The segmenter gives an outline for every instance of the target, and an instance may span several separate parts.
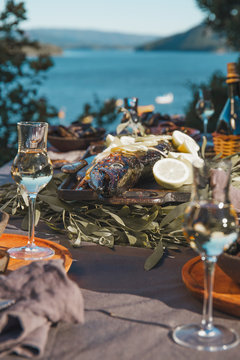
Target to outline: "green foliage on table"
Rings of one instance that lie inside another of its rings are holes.
[[[64,174],[58,174],[54,178],[39,194],[37,200],[36,219],[44,221],[48,226],[54,230],[66,233],[72,245],[75,247],[81,246],[81,242],[93,242],[104,246],[113,247],[117,245],[143,247],[156,250],[152,255],[148,258],[145,265],[145,269],[148,270],[155,266],[161,258],[166,248],[175,250],[177,245],[187,245],[186,241],[182,233],[182,219],[184,210],[187,204],[182,204],[178,206],[170,206],[162,207],[158,205],[147,207],[138,205],[124,206],[82,203],[76,202],[65,202],[59,199],[57,195],[57,188],[63,178]],[[12,215],[23,215],[22,228],[27,229],[28,218],[27,214],[26,195],[23,197],[15,184],[7,184],[0,187],[0,201],[1,209]]]
[[[50,57],[42,55],[37,57],[31,58],[26,55],[25,49],[39,49],[39,43],[29,39],[21,28],[21,23],[26,20],[26,10],[23,2],[18,2],[14,0],[9,0],[5,2],[5,7],[0,14],[0,155],[0,166],[11,159],[15,155],[17,143],[16,138],[16,123],[19,121],[46,121],[51,117],[56,116],[56,109],[48,103],[46,98],[38,96],[38,88],[42,81],[47,70],[52,67],[53,63]]]
[[[147,271],[153,268],[161,259],[167,249],[178,250],[180,245],[187,246],[187,242],[182,233],[183,215],[188,203],[177,205],[160,206],[160,205],[147,206],[133,205],[106,205],[93,203],[75,202],[66,202],[59,199],[57,192],[58,187],[67,175],[62,173],[57,173],[47,187],[40,192],[37,198],[36,215],[36,223],[40,220],[44,222],[52,229],[59,232],[67,234],[71,244],[75,247],[81,246],[81,242],[91,242],[112,248],[116,245],[142,247],[154,250],[152,254],[147,258],[144,266]],[[5,184],[0,187],[0,210],[4,210],[11,215],[20,215],[23,217],[22,228],[27,231],[28,225],[27,197],[26,193],[22,192],[18,189],[16,184]],[[240,153],[230,156],[232,163],[232,169],[231,178],[233,186],[240,189]]]

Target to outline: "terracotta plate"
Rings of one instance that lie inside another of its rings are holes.
[[[216,265],[215,280],[213,296],[213,304],[214,308],[235,316],[240,317],[240,286],[237,284],[229,277]],[[203,298],[203,289],[204,277],[203,264],[199,256],[192,259],[185,264],[182,269],[182,278],[186,286],[194,296],[199,298]]]
[[[57,243],[53,242],[43,239],[39,238],[35,238],[36,245],[50,247],[55,251],[55,255],[49,259],[61,259],[64,261],[64,266],[67,273],[70,267],[72,262],[72,258],[70,253],[67,248]],[[8,234],[4,233],[0,238],[0,250],[6,250],[12,247],[18,247],[26,245],[27,241],[27,237],[22,235]],[[18,268],[26,265],[32,261],[19,260],[10,258],[8,265],[7,271],[12,271],[18,269]]]

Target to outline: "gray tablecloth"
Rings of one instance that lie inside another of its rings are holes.
[[[51,329],[45,353],[41,359],[55,360],[73,360],[77,359],[86,360],[104,359],[109,360],[127,360],[188,359],[203,360],[207,359],[214,360],[239,358],[240,345],[231,350],[214,353],[207,353],[181,347],[173,342],[171,338],[171,331],[175,326],[192,322],[199,323],[201,318],[202,303],[192,297],[185,287],[181,279],[181,271],[183,264],[196,255],[190,248],[182,248],[179,253],[172,252],[154,269],[148,272],[144,271],[143,265],[146,258],[151,252],[150,250],[125,247],[117,247],[113,250],[92,244],[83,244],[81,248],[73,249],[64,236],[52,232],[41,223],[36,230],[36,236],[59,242],[70,249],[74,260],[68,275],[81,287],[85,304],[85,325],[73,325],[59,324]],[[224,324],[235,329],[240,335],[240,326],[239,319],[214,310],[215,323]],[[7,233],[23,233],[20,229],[20,219],[12,218],[6,230]],[[6,183],[9,167],[5,166],[0,173],[0,178]],[[15,359],[15,356],[8,356],[6,360]],[[71,293],[65,295],[70,297]]]

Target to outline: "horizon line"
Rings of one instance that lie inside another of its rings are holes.
[[[55,27],[41,25],[33,26],[25,26],[24,29],[25,31],[30,30],[40,30],[38,29],[45,30],[66,30],[93,31],[101,32],[106,33],[111,33],[127,35],[142,36],[162,37],[166,37],[173,36],[180,33],[183,33],[196,27],[202,24],[202,21],[194,26],[191,26],[191,27],[184,30],[180,30],[173,33],[168,34],[144,33],[137,33],[129,31],[129,32],[118,30],[101,29],[97,28],[80,28],[76,27],[58,26],[53,26]]]

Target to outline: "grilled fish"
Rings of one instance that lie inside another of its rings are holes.
[[[120,151],[111,154],[99,161],[89,169],[89,171],[81,183],[81,187],[86,183],[102,197],[110,197],[121,194],[125,191],[134,186],[142,176],[147,176],[152,173],[152,168],[155,162],[166,156],[170,150],[170,144],[162,140],[157,146],[150,148],[144,152],[125,153]]]

